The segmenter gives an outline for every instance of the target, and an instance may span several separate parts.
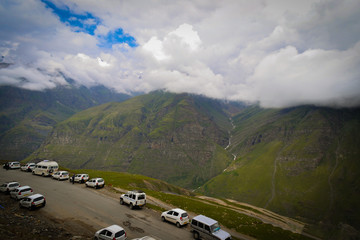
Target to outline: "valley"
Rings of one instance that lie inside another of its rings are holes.
[[[31,151],[15,141],[9,141],[16,128],[21,127],[17,131],[16,139],[31,141],[35,135],[21,130],[27,126],[23,121],[14,121],[7,125],[8,118],[14,119],[14,115],[9,114],[11,106],[2,112],[3,125],[0,141],[15,143],[10,146],[2,144],[3,159],[9,160],[21,158],[22,162],[37,161],[44,159],[50,159],[58,161],[62,167],[73,169],[91,169],[139,174],[158,179],[205,196],[221,199],[226,199],[224,207],[229,207],[232,201],[247,204],[285,216],[305,225],[293,223],[284,228],[297,232],[304,231],[319,238],[332,239],[341,239],[351,236],[359,236],[360,220],[359,191],[355,191],[360,185],[358,174],[360,170],[359,156],[360,112],[359,108],[345,109],[336,109],[311,106],[302,106],[284,109],[264,109],[258,106],[216,100],[190,94],[175,94],[162,91],[157,91],[144,95],[140,95],[124,101],[104,103],[84,110],[79,109],[53,121],[47,121],[45,134],[37,142],[37,146]],[[37,122],[41,118],[25,114],[27,121]],[[62,102],[61,107],[56,105],[55,109],[62,109],[70,103]],[[41,112],[37,116],[48,115],[47,110],[37,110]],[[7,152],[16,152],[18,157],[7,155]]]

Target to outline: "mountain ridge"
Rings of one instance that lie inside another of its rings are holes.
[[[89,168],[102,167],[106,170],[128,171],[134,173],[139,173],[169,181],[170,183],[188,187],[199,186],[212,176],[221,172],[232,158],[224,149],[228,142],[227,128],[230,127],[227,114],[218,107],[216,111],[215,104],[212,112],[206,111],[206,104],[212,104],[212,100],[186,94],[180,95],[162,92],[155,92],[150,94],[133,98],[121,103],[110,103],[89,109],[79,113],[57,125],[48,139],[39,150],[34,153],[30,159],[39,158],[58,158],[59,162],[70,168]],[[208,169],[200,169],[204,164]],[[226,123],[219,126],[216,122]],[[81,149],[87,149],[86,153]],[[73,160],[76,155],[77,161]],[[199,174],[196,172],[200,168]]]
[[[22,160],[38,148],[56,123],[66,119],[75,113],[90,107],[110,101],[122,101],[130,97],[128,95],[116,93],[102,86],[88,88],[81,86],[67,85],[41,91],[34,91],[8,86],[0,86],[0,148],[7,151],[0,151],[0,158],[11,160]]]
[[[233,133],[233,144],[228,150],[237,156],[236,160],[221,174],[205,183],[198,191],[204,194],[216,197],[227,197],[269,209],[284,215],[298,218],[322,226],[328,233],[327,239],[336,230],[332,227],[342,221],[359,228],[359,219],[357,215],[360,210],[356,202],[360,197],[357,191],[360,182],[356,176],[360,169],[360,164],[357,160],[360,154],[358,148],[360,144],[358,137],[360,130],[359,117],[360,109],[333,109],[310,106],[304,106],[295,108],[278,110],[274,109],[266,109],[262,111],[257,107],[250,108],[239,114],[234,120],[236,127]],[[232,182],[232,188],[223,187]]]
[[[134,97],[122,102],[109,102],[80,111],[70,111],[69,117],[56,118],[51,114],[60,113],[40,110],[26,121],[32,121],[44,128],[36,127],[36,133],[42,130],[49,135],[37,140],[40,147],[27,156],[24,161],[47,159],[56,160],[63,166],[75,169],[87,168],[125,172],[140,174],[159,179],[210,196],[235,200],[271,210],[277,213],[309,223],[322,238],[330,239],[346,228],[360,229],[359,209],[358,205],[360,182],[357,176],[360,171],[359,155],[360,115],[360,108],[339,109],[311,106],[301,106],[283,109],[265,109],[258,106],[227,102],[190,94],[177,94],[160,91]],[[30,131],[29,124],[19,124],[17,130],[19,137],[25,141],[34,141],[34,133],[26,140],[26,133]],[[3,124],[2,129],[9,127],[14,121],[11,114],[2,114],[0,118]],[[15,108],[14,113],[19,114],[19,110]]]

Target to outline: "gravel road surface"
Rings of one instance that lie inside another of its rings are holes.
[[[150,235],[163,240],[172,239],[192,239],[192,235],[189,227],[178,228],[174,225],[162,222],[159,213],[147,208],[142,209],[130,210],[128,206],[119,204],[119,199],[106,193],[107,189],[98,189],[86,188],[84,184],[72,184],[67,181],[60,181],[54,180],[48,177],[35,176],[30,173],[17,170],[7,170],[0,168],[0,183],[8,181],[17,181],[22,185],[28,185],[32,187],[35,193],[41,193],[46,197],[47,205],[38,211],[51,216],[57,221],[65,225],[70,226],[74,223],[74,227],[81,228],[91,234],[95,231],[113,224],[121,225],[126,231],[129,239]]]

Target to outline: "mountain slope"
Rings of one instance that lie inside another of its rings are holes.
[[[360,167],[359,157],[360,135],[360,109],[345,109],[339,110],[305,106],[295,108],[278,110],[253,107],[246,109],[234,118],[235,128],[233,132],[232,145],[227,149],[237,156],[236,160],[229,166],[225,172],[207,182],[199,191],[213,196],[230,198],[267,208],[274,211],[288,216],[301,218],[316,224],[320,222],[331,229],[340,222],[349,224],[359,229],[360,224],[358,199],[360,199],[360,181],[359,177]],[[327,232],[331,235],[332,231]]]
[[[120,171],[127,171],[161,179],[177,185],[192,188],[199,186],[223,171],[231,161],[232,157],[224,148],[228,143],[228,131],[231,125],[219,102],[206,98],[184,94],[179,95],[161,92],[155,92],[150,94],[139,96],[121,103],[110,103],[85,110],[58,124],[41,148],[28,159],[39,159],[46,158],[58,160],[61,165],[73,168],[87,168]]]
[[[10,160],[22,160],[38,148],[56,123],[66,119],[75,113],[81,110],[110,101],[122,101],[130,97],[126,95],[115,93],[103,87],[85,88],[87,87],[77,87],[69,85],[67,86],[59,86],[53,89],[49,89],[45,91],[32,91],[13,87],[5,86],[0,87],[0,150],[0,158]]]

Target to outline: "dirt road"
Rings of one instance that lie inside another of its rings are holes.
[[[114,224],[122,226],[126,231],[129,239],[150,235],[162,239],[193,239],[189,227],[177,228],[173,225],[161,221],[159,213],[149,209],[130,210],[127,206],[123,206],[119,204],[119,199],[114,198],[105,194],[101,194],[103,189],[97,190],[90,188],[86,188],[84,184],[71,184],[67,181],[57,181],[47,177],[36,176],[29,173],[18,170],[7,170],[0,168],[0,183],[7,181],[17,181],[22,185],[28,185],[32,187],[35,193],[41,193],[46,197],[47,205],[38,211],[51,216],[57,221],[69,226],[73,225],[93,234],[95,230]]]

